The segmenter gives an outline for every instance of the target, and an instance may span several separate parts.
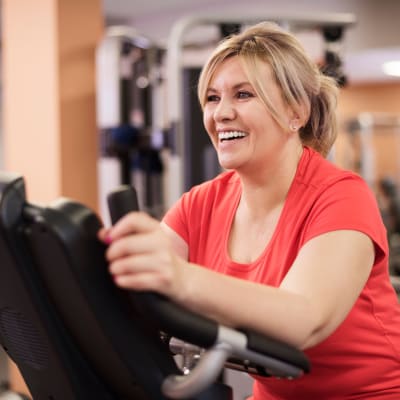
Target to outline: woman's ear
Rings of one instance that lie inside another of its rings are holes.
[[[289,125],[290,131],[295,132],[297,132],[300,128],[304,126],[304,118],[303,111],[304,111],[301,107],[301,109],[297,111],[292,109],[290,114],[289,117]]]
[[[289,127],[292,132],[296,132],[302,127],[302,123],[301,119],[297,116],[293,116],[289,121]]]

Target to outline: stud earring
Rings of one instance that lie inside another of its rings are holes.
[[[293,124],[292,125],[291,123],[290,128],[293,132],[297,132],[298,128],[297,125]]]

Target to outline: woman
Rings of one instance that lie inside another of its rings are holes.
[[[161,224],[143,213],[130,213],[110,230],[100,232],[100,237],[110,244],[107,255],[116,284],[124,288],[157,291],[188,308],[210,316],[229,326],[247,327],[287,342],[305,351],[312,363],[312,373],[292,381],[256,377],[253,399],[324,399],[400,399],[400,310],[388,274],[388,249],[385,231],[374,196],[361,178],[350,172],[339,169],[325,159],[335,139],[336,133],[335,109],[337,89],[333,80],[321,74],[295,38],[274,24],[262,23],[224,41],[217,47],[204,67],[199,81],[198,94],[204,113],[204,124],[218,155],[220,164],[226,171],[214,179],[195,187],[183,196],[165,216]]]

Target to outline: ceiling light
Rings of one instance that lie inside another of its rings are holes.
[[[399,61],[395,61],[385,62],[382,67],[383,70],[385,74],[393,76],[397,76],[400,77],[400,59]]]

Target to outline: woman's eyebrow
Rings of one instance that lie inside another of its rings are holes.
[[[236,90],[242,87],[247,86],[252,86],[249,81],[244,81],[236,84],[231,88],[235,90]],[[218,92],[218,90],[212,87],[208,87],[207,90],[207,92]]]

